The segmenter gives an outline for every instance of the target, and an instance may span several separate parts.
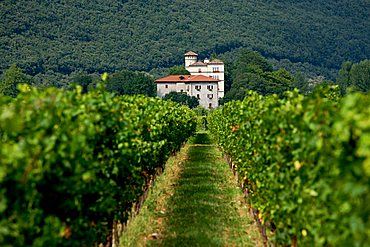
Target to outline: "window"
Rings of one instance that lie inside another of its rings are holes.
[[[214,98],[213,97],[213,94],[209,94],[206,96],[210,99]]]
[[[209,109],[212,109],[212,103],[209,103]]]
[[[200,67],[198,70],[199,74],[200,73],[202,72]]]
[[[182,94],[184,90],[183,89],[179,90],[181,91]]]
[[[213,72],[219,72],[219,67],[213,67]]]
[[[198,92],[199,91],[201,90],[201,86],[200,85],[196,85],[195,88]]]
[[[213,89],[213,85],[207,85],[207,89],[210,91],[214,90]]]
[[[165,88],[168,88],[168,85],[165,85]]]
[[[218,80],[219,79],[219,75],[214,75],[213,78]]]
[[[198,93],[197,95],[197,99],[200,99],[200,95]]]

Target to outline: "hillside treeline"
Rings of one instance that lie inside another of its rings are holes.
[[[168,1],[120,1],[114,0],[78,1],[62,0],[54,1],[18,0],[20,1],[6,0],[0,2],[0,72],[4,71],[12,64],[17,63],[26,74],[36,76],[37,81],[47,84],[55,84],[73,72],[79,70],[89,73],[115,72],[125,69],[136,71],[149,71],[154,68],[168,67],[182,63],[182,57],[178,55],[190,49],[200,52],[201,57],[208,56],[214,52],[221,54],[239,47],[245,47],[258,51],[264,56],[293,67],[297,64],[301,66],[310,66],[329,76],[332,68],[339,69],[342,62],[348,60],[356,62],[367,58],[365,54],[370,54],[369,29],[369,21],[370,5],[367,0],[311,1],[263,1],[259,0],[245,1]]]

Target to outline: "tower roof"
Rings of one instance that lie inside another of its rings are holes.
[[[198,56],[198,54],[194,53],[196,52],[190,51],[186,53],[185,52],[184,56]]]

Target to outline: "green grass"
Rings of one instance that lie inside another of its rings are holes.
[[[200,132],[192,138],[178,156],[170,159],[165,172],[156,185],[145,203],[143,211],[129,226],[121,241],[123,246],[257,246],[262,245],[257,228],[248,213],[248,209],[244,200],[242,191],[238,188],[232,173],[219,150],[213,145],[207,133]]]

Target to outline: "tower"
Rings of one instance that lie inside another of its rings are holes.
[[[190,72],[191,75],[203,75],[218,80],[218,85],[217,90],[218,98],[223,98],[224,96],[224,62],[216,58],[211,60],[210,59],[206,59],[203,61],[198,61],[198,54],[192,51],[190,51],[184,54],[185,60],[185,69]]]
[[[197,62],[197,60],[198,54],[194,53],[196,52],[190,51],[184,54],[185,60],[185,68],[189,67],[192,64],[196,62]]]

